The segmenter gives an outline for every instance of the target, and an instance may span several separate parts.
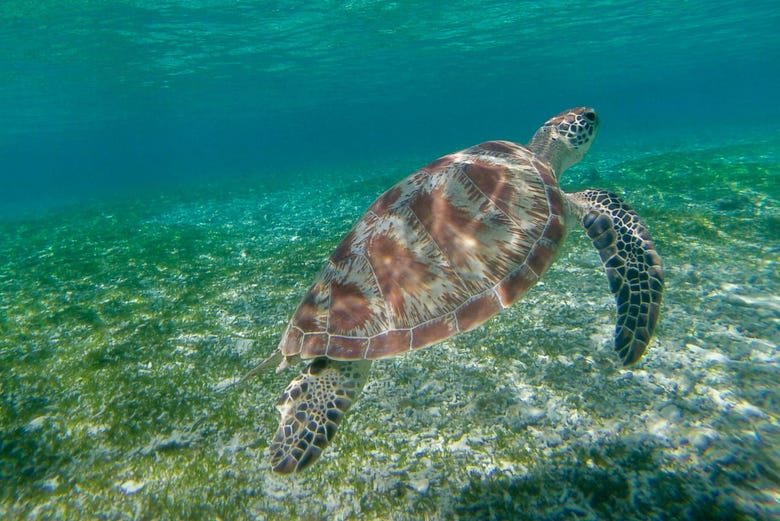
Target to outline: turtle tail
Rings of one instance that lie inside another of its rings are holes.
[[[588,190],[569,195],[569,200],[576,208],[580,222],[598,251],[608,279],[611,292],[615,297],[618,310],[615,334],[615,348],[625,365],[633,364],[642,356],[653,334],[658,321],[664,286],[664,277],[660,258],[648,231],[636,212],[627,204],[614,194],[603,190]]]
[[[319,357],[307,365],[304,369],[287,387],[276,406],[281,415],[279,426],[269,447],[271,465],[274,471],[285,474],[302,470],[315,462],[333,438],[344,415],[358,396],[366,381],[371,364],[368,360],[341,362]]]

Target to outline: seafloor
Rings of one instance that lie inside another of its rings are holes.
[[[625,196],[646,219],[665,264],[667,288],[657,339],[639,365],[624,370],[610,347],[615,311],[596,252],[580,231],[572,232],[561,258],[525,299],[481,328],[418,353],[374,364],[370,381],[331,448],[317,465],[300,476],[282,477],[269,472],[266,449],[277,422],[275,401],[294,372],[262,375],[239,387],[228,385],[271,352],[302,293],[339,239],[377,194],[429,158],[356,167],[356,171],[301,172],[274,183],[257,177],[56,212],[40,218],[9,220],[0,226],[0,518],[9,519],[615,519],[780,519],[780,274],[780,140],[654,149],[642,147],[595,151],[563,179],[566,190],[605,187]]]

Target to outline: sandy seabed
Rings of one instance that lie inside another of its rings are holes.
[[[563,179],[567,192],[592,187],[611,189],[631,203],[648,224],[665,265],[667,285],[658,335],[640,364],[624,369],[610,347],[615,310],[597,254],[581,231],[573,230],[558,261],[521,302],[478,329],[417,353],[375,363],[369,383],[320,463],[301,475],[285,477],[270,473],[266,443],[276,427],[275,401],[295,371],[263,375],[239,387],[228,386],[273,350],[292,311],[331,250],[376,195],[410,171],[371,166],[352,172],[305,173],[285,184],[251,177],[239,183],[113,203],[0,224],[0,517],[12,519],[158,519],[642,519],[780,519],[780,295],[780,142],[690,148],[673,152],[594,153]]]

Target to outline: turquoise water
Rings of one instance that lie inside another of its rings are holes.
[[[780,394],[778,390],[780,329],[780,104],[780,10],[771,2],[234,2],[8,2],[0,4],[0,375],[0,517],[14,519],[471,519],[780,519]],[[591,187],[611,189],[627,199],[646,220],[665,265],[667,289],[657,336],[640,364],[625,370],[610,349],[615,309],[596,253],[581,232],[574,230],[554,267],[523,300],[483,327],[417,353],[374,364],[368,385],[321,462],[297,477],[272,475],[265,450],[278,421],[274,403],[295,371],[263,375],[238,388],[228,386],[272,351],[301,296],[335,245],[376,196],[423,163],[488,138],[526,142],[543,121],[565,108],[585,104],[598,109],[603,127],[590,152],[561,182],[566,192]]]

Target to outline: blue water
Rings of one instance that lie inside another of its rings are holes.
[[[0,9],[0,519],[307,519],[780,519],[780,125],[780,6],[770,1],[591,2],[175,1],[5,0]],[[581,231],[573,230],[557,262],[523,300],[480,328],[421,351],[374,364],[368,384],[323,459],[301,476],[279,477],[269,470],[267,448],[279,418],[273,405],[296,371],[263,375],[235,389],[232,384],[273,350],[303,293],[334,247],[375,197],[416,168],[445,154],[491,138],[526,142],[543,121],[568,107],[590,105],[599,112],[602,130],[585,159],[562,176],[565,191],[604,187],[626,198],[645,220],[664,262],[666,291],[657,334],[640,364],[623,369],[611,348],[615,309],[596,252]]]
[[[387,164],[413,152],[433,157],[484,139],[503,138],[524,141],[539,122],[566,107],[585,104],[597,107],[606,125],[599,144],[605,148],[624,139],[683,139],[701,134],[738,137],[750,132],[775,131],[780,108],[775,99],[780,87],[780,11],[774,2],[508,2],[174,2],[161,6],[156,2],[5,2],[0,5],[0,71],[0,145],[2,206],[15,208],[137,190],[162,182],[254,174],[273,175],[279,168],[351,163],[367,159]]]

